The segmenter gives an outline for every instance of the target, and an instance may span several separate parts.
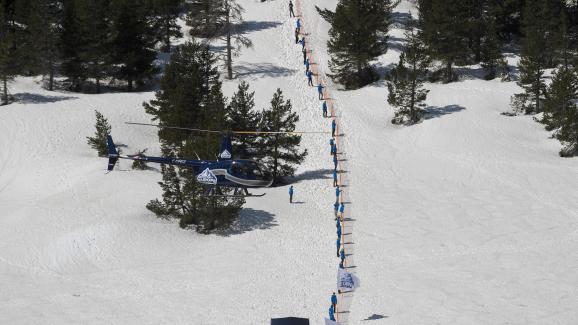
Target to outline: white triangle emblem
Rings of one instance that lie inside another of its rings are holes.
[[[199,174],[196,178],[199,183],[211,185],[216,185],[217,183],[217,177],[213,174],[209,168],[206,168],[203,172]]]
[[[230,159],[231,157],[231,153],[227,150],[225,149],[220,155],[221,158],[226,159]]]

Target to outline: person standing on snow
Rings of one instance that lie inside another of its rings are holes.
[[[337,154],[337,147],[335,143],[334,143],[331,149],[331,155],[334,156]]]
[[[294,193],[294,189],[292,185],[289,188],[289,198],[291,204],[292,202],[293,195]]]
[[[344,216],[344,203],[341,203],[339,208],[340,218],[343,218]]]
[[[337,172],[335,169],[333,172],[333,185],[335,188],[338,184],[338,177]]]
[[[320,82],[317,87],[318,93],[319,95],[319,99],[322,100],[324,99],[323,90],[325,87],[324,88]]]
[[[326,101],[324,101],[322,105],[322,114],[323,112],[322,116],[325,118],[326,118],[328,114],[328,110]]]
[[[306,45],[305,37],[303,35],[300,41],[301,46],[302,44],[302,51],[305,51]]]
[[[313,86],[312,76],[312,72],[311,71],[307,71],[306,75],[307,75],[308,80],[308,84],[309,86]]]
[[[337,155],[333,155],[334,170],[337,171],[338,164]]]
[[[345,254],[344,249],[341,249],[340,254],[341,262],[344,263],[345,259]]]
[[[336,196],[336,203],[339,204],[339,197],[341,193],[341,191],[339,185],[337,185],[336,188],[335,192]]]
[[[337,216],[338,216],[339,203],[335,202],[337,203],[334,203],[334,210],[335,220],[338,220]]]
[[[331,137],[329,141],[330,147],[330,155],[332,155],[332,150],[335,142],[333,136],[332,139]]]
[[[329,317],[331,321],[335,321],[333,306],[333,304],[329,309]]]
[[[339,257],[339,253],[341,246],[341,240],[339,236],[338,237],[336,241],[337,255],[337,257]]]
[[[301,22],[299,18],[298,18],[296,22],[296,27],[300,34]]]
[[[299,42],[299,31],[296,27],[295,32],[295,44],[298,44]]]
[[[296,17],[295,16],[293,8],[293,4],[291,0],[289,2],[290,19],[292,17]]]
[[[335,136],[336,128],[336,125],[337,127],[335,119],[333,119],[331,125],[332,138],[336,137]]]
[[[306,70],[305,69],[306,76],[309,71],[310,67],[310,62],[308,57],[305,62],[305,68]]]
[[[304,65],[305,63],[305,62],[307,58],[307,50],[304,48],[302,48],[303,59]]]
[[[334,311],[338,310],[337,309],[337,297],[334,291],[331,297],[331,301]]]

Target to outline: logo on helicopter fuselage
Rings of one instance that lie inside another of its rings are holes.
[[[226,159],[230,159],[231,157],[231,153],[227,150],[225,149],[220,155],[221,158]]]
[[[196,178],[199,183],[211,185],[216,185],[217,183],[217,177],[213,174],[209,168],[206,168],[203,172],[199,174]]]

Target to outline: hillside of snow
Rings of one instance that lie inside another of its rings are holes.
[[[328,140],[325,136],[304,136],[302,145],[310,154],[297,171],[295,204],[288,203],[287,187],[265,189],[264,198],[249,198],[238,223],[230,231],[205,236],[179,228],[176,222],[158,219],[144,207],[148,201],[161,196],[159,170],[136,171],[124,160],[114,172],[105,175],[106,163],[85,142],[94,132],[94,109],[100,110],[112,125],[112,136],[126,154],[148,148],[147,154],[159,154],[157,129],[124,125],[124,121],[150,122],[141,104],[153,98],[155,92],[86,94],[42,90],[38,78],[18,77],[9,86],[19,101],[0,109],[0,324],[268,324],[271,317],[297,316],[310,318],[312,324],[322,324],[336,287],[335,224],[332,211],[334,198]],[[328,24],[319,17],[314,6],[334,8],[337,0],[300,0],[300,7],[314,63],[328,87],[340,124],[340,147],[346,198],[349,270],[361,279],[362,286],[344,298],[346,310],[338,317],[347,324],[578,324],[578,160],[558,158],[559,144],[530,117],[507,117],[499,114],[509,109],[510,96],[519,90],[515,83],[466,78],[451,84],[427,84],[429,118],[412,127],[391,126],[392,109],[387,104],[385,83],[381,81],[356,91],[341,91],[326,78]],[[294,19],[289,19],[286,1],[241,0],[254,48],[244,49],[235,63],[236,80],[224,81],[224,93],[230,97],[241,80],[247,80],[256,94],[256,107],[265,108],[278,87],[300,115],[299,129],[329,131],[330,119],[323,119],[316,91],[307,86],[300,49],[293,40]],[[382,69],[397,62],[404,30],[392,29],[390,50],[375,63]],[[402,1],[396,9],[395,18],[418,12],[409,1]]]

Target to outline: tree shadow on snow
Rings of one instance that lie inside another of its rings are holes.
[[[308,180],[327,179],[331,179],[332,175],[333,169],[318,169],[320,170],[307,171],[298,175],[297,174],[294,178],[295,182],[298,182],[304,180]]]
[[[459,105],[449,105],[442,107],[438,107],[430,106],[425,109],[425,114],[424,118],[427,120],[430,119],[437,118],[464,110],[465,108]]]
[[[261,78],[264,77],[279,77],[288,76],[294,74],[295,70],[282,67],[274,65],[270,63],[244,63],[238,65],[234,67],[235,72],[237,76],[253,76]]]
[[[363,321],[376,320],[390,317],[388,316],[386,316],[378,314],[374,314],[365,319],[363,319]]]
[[[216,233],[221,236],[227,236],[242,234],[251,231],[260,229],[262,230],[269,229],[278,225],[274,217],[275,215],[263,210],[257,210],[250,208],[243,208],[240,213],[239,217],[235,222],[230,228]]]
[[[67,100],[78,99],[78,97],[70,96],[53,96],[37,94],[29,93],[18,93],[14,95],[15,99],[20,103],[27,104],[35,104],[52,103]]]
[[[242,30],[245,32],[249,32],[260,31],[272,28],[274,28],[281,25],[281,22],[273,21],[245,21],[242,26]]]

